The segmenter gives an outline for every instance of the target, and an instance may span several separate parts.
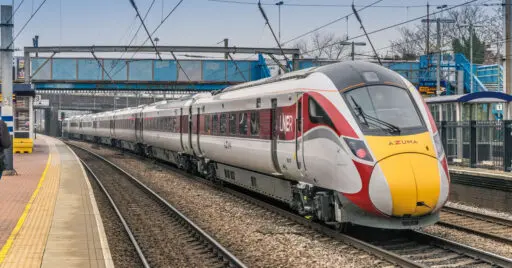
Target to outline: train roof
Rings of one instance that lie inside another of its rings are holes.
[[[401,76],[397,73],[387,68],[374,63],[362,61],[344,61],[322,66],[314,67],[287,73],[277,76],[244,83],[229,87],[214,93],[214,95],[250,87],[261,85],[292,79],[302,79],[314,73],[322,73],[332,80],[338,90],[342,90],[357,84],[379,84],[388,83],[398,85],[403,87],[407,87]]]
[[[407,88],[407,86],[401,75],[383,66],[373,63],[361,61],[345,61],[347,62],[342,62],[319,67],[315,72],[319,72],[324,74],[332,80],[338,90],[343,90],[358,84],[364,84],[368,85],[375,84],[392,84]]]

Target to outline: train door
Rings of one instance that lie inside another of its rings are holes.
[[[189,107],[188,121],[187,127],[188,125],[188,142],[189,150],[195,155],[194,149],[192,145],[192,139],[193,129],[192,125],[193,121],[192,106],[191,104]]]
[[[198,106],[197,110],[196,121],[196,129],[195,129],[197,137],[197,151],[198,155],[202,155],[202,152],[200,146],[200,129],[201,125],[200,120],[200,109]]]
[[[113,115],[110,119],[109,117],[109,123],[110,133],[110,137],[113,138],[115,134],[114,131],[114,119]]]
[[[304,141],[303,137],[304,133],[304,103],[307,98],[307,94],[299,93],[297,97],[296,121],[295,128],[296,133],[295,138],[295,151],[297,167],[301,175],[305,175],[303,173],[306,169],[304,158]]]
[[[274,168],[275,168],[276,172],[281,173],[281,170],[279,164],[277,153],[277,145],[279,126],[279,122],[277,116],[277,100],[278,99],[275,98],[271,99],[271,156]]]
[[[183,138],[183,130],[184,126],[183,121],[183,108],[180,108],[179,124],[180,132],[180,142],[182,150],[184,151],[185,149]]]
[[[142,134],[142,124],[143,120],[142,116],[142,112],[141,112],[137,114],[134,114],[135,120],[135,131],[136,141],[140,143],[144,142],[143,141]]]

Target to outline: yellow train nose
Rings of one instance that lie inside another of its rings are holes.
[[[401,217],[405,215],[420,216],[431,212],[435,207],[439,197],[440,191],[440,185],[439,174],[437,159],[427,155],[415,153],[404,153],[391,156],[382,160],[378,163],[388,185],[392,201],[392,215]]]

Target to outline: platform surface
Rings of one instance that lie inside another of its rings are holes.
[[[512,180],[512,172],[507,172],[500,170],[495,170],[479,168],[474,168],[455,166],[449,166],[449,172],[451,173],[468,175],[482,177],[496,178],[497,179]]]
[[[38,134],[33,154],[15,155],[14,161],[18,176],[3,177],[0,183],[0,267],[114,267],[101,220],[91,188],[84,171],[74,153],[59,140]]]

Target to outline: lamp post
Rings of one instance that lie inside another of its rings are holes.
[[[154,42],[155,40],[155,45],[158,46],[158,42],[161,40],[157,37],[155,37]],[[157,58],[158,60],[158,52],[156,56]]]
[[[36,34],[32,40],[33,42],[33,47],[38,47],[39,36],[37,35]],[[36,51],[36,57],[38,57],[38,53]]]
[[[442,54],[441,47],[441,23],[455,23],[455,20],[451,19],[446,19],[438,18],[436,19],[423,19],[422,22],[431,23],[436,23],[437,33],[437,50],[438,54],[437,56],[436,77],[436,94],[438,97],[441,93],[440,88],[440,79],[441,73],[440,75],[441,55]],[[438,9],[442,9],[444,7],[439,5]],[[427,36],[427,41],[429,37],[430,36]]]
[[[279,20],[278,18],[279,23],[277,24],[279,24],[278,39],[280,45],[281,43],[281,13],[281,5],[285,4],[284,3],[284,1],[280,1],[274,4],[278,6],[278,10],[279,16],[278,14]]]
[[[473,32],[475,27],[484,27],[484,25],[474,25],[471,23],[469,24],[464,24],[460,26],[463,27],[469,27],[470,41],[470,80],[470,93],[473,93],[474,91],[474,87],[473,68]]]

